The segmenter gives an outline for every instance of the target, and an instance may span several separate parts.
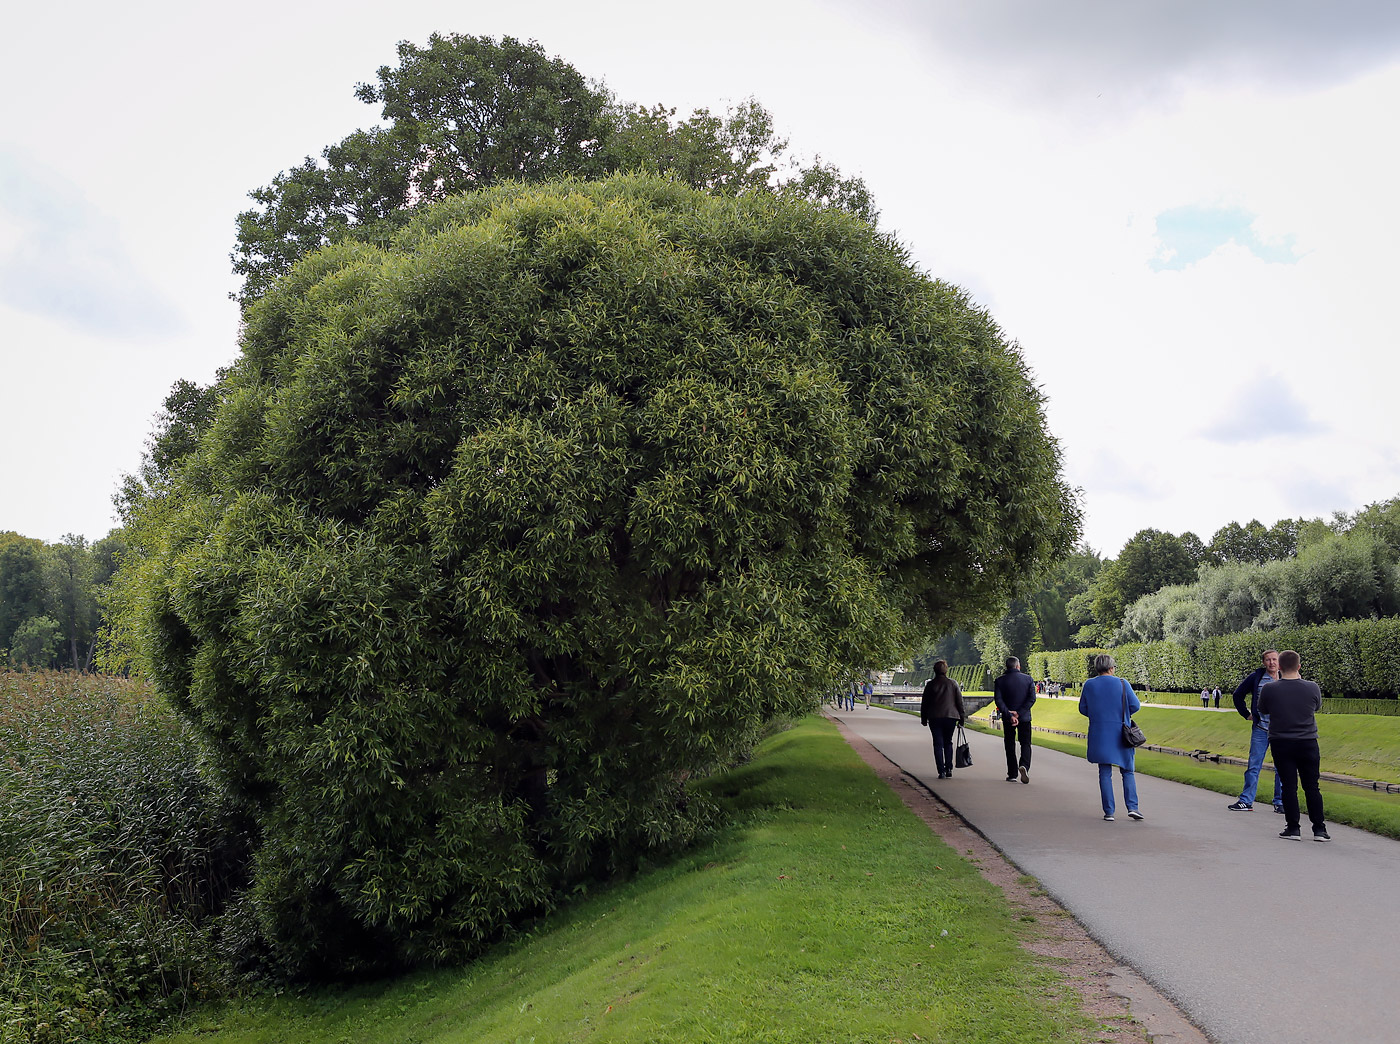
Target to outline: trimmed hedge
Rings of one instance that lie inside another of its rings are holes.
[[[1088,679],[1088,661],[1100,653],[1110,652],[1117,657],[1118,651],[1099,648],[1077,648],[1050,652],[1035,652],[1028,655],[1026,667],[1027,672],[1038,681],[1048,678],[1058,682],[1079,685]]]
[[[949,666],[949,676],[955,680],[964,691],[990,691],[991,680],[983,664]],[[932,669],[921,671],[895,672],[891,685],[922,687],[932,675]]]
[[[964,691],[989,691],[991,687],[991,681],[984,665],[980,664],[968,665],[949,666],[949,676],[955,680]]]
[[[1075,649],[1029,654],[1028,670],[1035,678],[1049,677],[1062,682],[1082,683],[1087,678],[1089,657],[1108,651],[1118,662],[1118,674],[1135,684],[1154,690],[1198,691],[1218,684],[1224,692],[1232,689],[1239,679],[1258,665],[1262,649],[1295,649],[1302,658],[1304,676],[1317,682],[1324,693],[1348,697],[1394,699],[1400,692],[1400,617],[1232,633],[1203,640],[1193,649],[1171,642],[1131,643],[1108,649]]]

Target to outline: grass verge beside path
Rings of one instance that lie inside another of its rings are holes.
[[[734,823],[714,843],[567,907],[518,939],[463,968],[417,973],[385,984],[252,1001],[203,1012],[167,1041],[209,1044],[323,1044],[351,1040],[361,1044],[508,1044],[591,1041],[625,1044],[764,1042],[958,1042],[1090,1041],[1094,1024],[1059,994],[1056,977],[1018,945],[1033,927],[1020,923],[992,886],[917,819],[840,738],[832,724],[813,718],[762,744],[753,761],[706,784],[734,814]]]
[[[1400,771],[1400,717],[1361,715],[1318,716],[1323,770],[1370,778],[1394,780]],[[1186,750],[1200,749],[1241,758],[1246,757],[1250,726],[1239,715],[1187,709],[1171,710],[1147,706],[1133,715],[1151,743]],[[1400,840],[1400,795],[1386,794],[1324,781],[1321,785],[1327,819]],[[1136,771],[1237,797],[1243,781],[1243,768],[1197,761],[1189,758],[1140,749],[1135,758]],[[1040,699],[1033,710],[1035,726],[1084,732],[1088,721],[1078,713],[1076,701]],[[1086,754],[1085,740],[1034,732],[1033,743],[1082,757]],[[1267,810],[1273,784],[1272,773],[1265,771],[1260,780],[1260,805]],[[989,732],[990,706],[969,719],[969,724]]]

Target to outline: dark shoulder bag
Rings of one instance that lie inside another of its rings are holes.
[[[971,767],[973,763],[969,745],[963,727],[959,723],[958,728],[958,742],[955,752],[955,767],[960,768]]]
[[[1129,747],[1138,747],[1146,743],[1145,735],[1130,716],[1127,706],[1127,693],[1128,689],[1126,681],[1120,678],[1120,682],[1123,686],[1122,701],[1122,716],[1124,723],[1122,727],[1122,739],[1124,744]]]

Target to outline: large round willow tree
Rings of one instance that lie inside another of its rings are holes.
[[[954,288],[917,273],[900,247],[851,215],[761,193],[719,199],[660,180],[621,179],[494,189],[431,206],[387,246],[342,243],[304,259],[252,308],[212,426],[140,527],[138,637],[157,683],[206,734],[223,775],[249,802],[261,830],[250,897],[263,937],[288,969],[305,974],[461,954],[583,877],[625,869],[641,853],[687,840],[702,816],[685,783],[736,756],[768,720],[802,711],[853,667],[892,661],[906,640],[999,606],[1017,581],[1071,547],[1077,523],[1034,385],[991,319]]]

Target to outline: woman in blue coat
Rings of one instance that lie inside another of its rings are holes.
[[[1089,719],[1087,750],[1087,760],[1098,764],[1100,789],[1105,821],[1114,822],[1115,802],[1112,784],[1112,769],[1116,764],[1120,770],[1124,800],[1130,818],[1141,821],[1144,817],[1139,810],[1135,780],[1134,749],[1123,742],[1122,727],[1142,705],[1127,683],[1115,675],[1116,665],[1113,656],[1102,654],[1095,657],[1093,667],[1097,676],[1089,679],[1083,686],[1078,711]]]

